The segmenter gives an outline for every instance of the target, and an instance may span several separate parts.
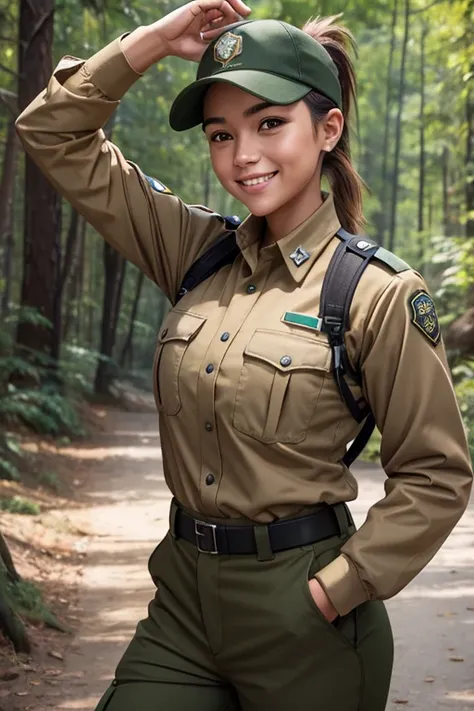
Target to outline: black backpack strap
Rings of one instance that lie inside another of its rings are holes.
[[[236,217],[225,218],[225,226],[229,231],[220,236],[191,266],[185,275],[175,301],[176,303],[188,292],[195,288],[201,283],[225,266],[232,263],[240,252],[240,250],[236,242],[234,231],[237,227],[239,223]]]
[[[378,245],[366,238],[350,234],[342,229],[336,234],[341,240],[331,260],[324,279],[321,295],[320,317],[322,321],[322,331],[327,334],[333,357],[332,368],[334,377],[341,396],[355,420],[365,423],[343,459],[347,467],[359,456],[369,440],[375,426],[375,420],[366,401],[362,398],[355,398],[348,383],[347,377],[360,386],[361,381],[360,376],[351,366],[346,351],[344,336],[349,327],[349,313],[354,293],[361,276],[379,249]]]

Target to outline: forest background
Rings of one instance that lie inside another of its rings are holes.
[[[109,395],[117,381],[126,379],[139,387],[151,390],[151,369],[157,333],[169,305],[161,291],[101,240],[91,227],[58,195],[23,153],[14,130],[14,118],[46,85],[54,66],[65,53],[85,59],[111,40],[139,25],[149,24],[176,7],[177,2],[158,0],[0,0],[0,478],[18,481],[31,462],[21,448],[25,429],[64,439],[81,435],[80,403],[85,399]],[[354,34],[359,48],[357,63],[359,108],[358,121],[353,125],[355,163],[369,189],[364,200],[368,234],[423,274],[437,303],[454,381],[473,452],[474,447],[474,0],[254,0],[252,18],[276,17],[301,27],[310,16],[343,13],[342,20]],[[177,92],[194,79],[195,65],[170,57],[150,69],[128,93],[106,130],[128,159],[139,164],[146,174],[156,177],[187,202],[206,204],[222,214],[245,216],[242,207],[222,190],[211,170],[201,129],[176,135],[168,125],[168,109]],[[0,509],[19,510],[25,502],[0,499]],[[4,553],[5,581],[10,585],[14,571]],[[2,617],[2,539],[0,533],[0,622]],[[366,456],[377,456],[378,441],[375,437]]]

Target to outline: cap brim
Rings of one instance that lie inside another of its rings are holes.
[[[256,70],[234,70],[215,75],[198,80],[181,91],[173,103],[170,112],[169,121],[172,128],[177,131],[187,130],[203,122],[203,107],[204,97],[209,85],[213,83],[226,83],[236,86],[261,99],[277,105],[287,105],[298,101],[311,91],[311,87],[279,76]]]

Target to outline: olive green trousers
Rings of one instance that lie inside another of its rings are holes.
[[[385,711],[393,659],[393,643],[390,625],[383,603],[377,601],[365,603],[331,625],[314,604],[307,580],[337,556],[344,541],[355,531],[351,528],[321,542],[272,555],[265,535],[266,527],[261,525],[257,539],[259,554],[223,556],[201,553],[191,544],[167,534],[150,557],[149,570],[158,591],[149,605],[149,617],[138,624],[135,635],[117,667],[115,678],[95,711],[293,711],[298,708],[319,711]]]

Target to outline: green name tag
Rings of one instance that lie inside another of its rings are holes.
[[[319,331],[321,324],[321,319],[317,317],[311,316],[304,314],[293,312],[285,312],[282,318],[284,322],[308,328]]]

